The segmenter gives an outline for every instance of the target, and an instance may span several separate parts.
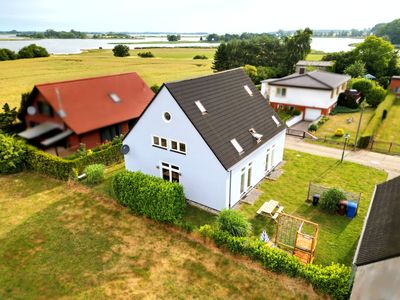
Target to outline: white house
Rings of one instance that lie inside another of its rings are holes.
[[[176,181],[183,185],[188,200],[218,211],[225,208],[231,208],[274,168],[282,161],[286,127],[241,68],[197,78],[164,84],[124,140],[125,166],[129,171],[140,171],[172,181]]]
[[[400,177],[395,178],[376,186],[373,198],[370,205],[355,255],[353,263],[353,274],[354,282],[351,297],[352,300],[396,299],[400,299],[400,220],[399,216],[400,212]]]
[[[336,105],[338,99],[338,95],[346,90],[348,81],[351,76],[344,75],[318,70],[310,72],[305,72],[303,68],[300,73],[295,73],[279,79],[269,80],[262,81],[262,87],[261,91],[264,97],[268,98],[271,105],[275,110],[288,107],[302,111],[305,120],[310,121],[316,120],[322,115],[327,115]]]

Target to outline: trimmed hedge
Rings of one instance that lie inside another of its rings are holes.
[[[218,215],[217,219],[217,223],[220,230],[227,232],[234,236],[246,236],[250,232],[251,226],[247,219],[241,214],[237,211],[228,209],[223,209]]]
[[[120,152],[121,144],[119,141],[102,145],[85,155],[71,160],[64,159],[50,154],[36,148],[30,145],[27,146],[26,162],[27,168],[32,170],[61,180],[76,179],[77,174],[81,173],[87,165],[98,164],[110,165],[116,163],[121,162],[123,158]]]
[[[146,175],[140,172],[123,171],[114,176],[112,183],[113,191],[119,203],[128,208],[135,213],[146,216],[157,221],[174,223],[182,219],[186,208],[186,200],[184,194],[183,187],[177,183],[170,182],[154,176]]]
[[[343,265],[333,264],[329,266],[325,266],[310,264],[303,264],[295,257],[279,249],[269,247],[263,242],[257,239],[244,237],[234,237],[223,231],[213,229],[210,225],[205,225],[200,228],[201,235],[214,241],[217,246],[226,248],[234,254],[246,255],[252,259],[261,263],[263,267],[269,270],[280,273],[284,273],[292,277],[300,277],[311,283],[316,289],[330,295],[336,299],[347,299],[349,295],[349,285],[351,272],[350,268]]]
[[[390,93],[386,97],[378,106],[374,114],[368,123],[365,129],[361,135],[356,145],[360,148],[366,148],[373,137],[376,131],[379,127],[382,121],[383,117],[384,111],[388,111],[386,113],[391,110],[390,109],[395,101],[396,98],[394,94]]]
[[[337,106],[333,108],[333,109],[330,113],[331,115],[335,115],[341,113],[351,113],[358,112],[361,110],[358,108],[351,108],[343,106],[341,106],[337,105]]]
[[[91,184],[96,184],[102,182],[104,179],[104,174],[105,166],[102,164],[91,164],[93,165],[89,165],[84,169],[84,173],[86,173],[86,183]]]

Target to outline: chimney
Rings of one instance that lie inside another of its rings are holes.
[[[299,70],[299,74],[304,74],[306,71],[305,67],[300,67]]]

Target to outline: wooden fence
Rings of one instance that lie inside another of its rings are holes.
[[[384,153],[400,155],[400,144],[395,143],[391,142],[387,142],[375,140],[372,140],[368,146],[367,150],[368,149],[372,151]]]

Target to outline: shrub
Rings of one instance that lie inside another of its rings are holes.
[[[331,115],[335,115],[339,113],[352,113],[360,111],[360,109],[358,108],[350,108],[343,106],[339,106],[339,105],[335,107],[334,108],[330,113]]]
[[[301,111],[297,109],[294,109],[292,113],[293,116],[299,116],[301,113]]]
[[[363,98],[368,95],[369,91],[371,90],[373,86],[373,82],[371,80],[362,78],[363,79],[358,79],[352,80],[352,88],[362,93]]]
[[[226,232],[213,228],[209,225],[200,226],[199,232],[204,238],[208,238],[214,241],[217,246],[225,248],[235,254],[245,255],[256,261],[259,261],[264,268],[275,272],[284,273],[290,276],[303,278],[310,283],[317,289],[325,293],[330,295],[335,299],[348,299],[348,290],[351,272],[350,268],[343,265],[335,264],[328,266],[324,266],[312,264],[303,264],[295,257],[277,248],[271,248],[265,243],[257,239],[245,237],[235,237]]]
[[[335,188],[332,188],[322,193],[320,201],[320,205],[322,209],[333,214],[337,209],[339,201],[343,200],[347,200],[345,194],[341,191]]]
[[[376,86],[371,89],[367,95],[366,100],[367,103],[373,107],[377,107],[384,99],[386,94],[386,92],[382,87],[378,86]]]
[[[119,57],[125,57],[130,55],[129,50],[130,50],[128,46],[126,45],[119,44],[114,47],[112,51],[114,55],[114,56]]]
[[[5,48],[1,48],[3,49],[0,49],[0,61],[13,60],[17,59],[17,56],[15,52],[11,50]]]
[[[150,89],[155,93],[157,93],[159,91],[160,87],[159,85],[155,84],[151,86]]]
[[[386,110],[388,109],[384,109],[382,113],[382,120],[386,119],[388,111]]]
[[[247,220],[243,215],[236,211],[227,209],[223,209],[218,215],[217,220],[218,228],[222,231],[226,232],[234,236],[245,236],[249,233],[250,229],[250,224]]]
[[[0,173],[15,173],[21,171],[24,167],[26,156],[26,144],[21,140],[17,139],[12,136],[6,135],[0,133]]]
[[[46,49],[42,47],[35,44],[31,44],[31,45],[21,48],[18,53],[18,57],[21,58],[30,58],[43,57],[47,57],[50,55],[49,54]]]
[[[175,42],[180,40],[181,39],[181,35],[179,34],[176,35],[172,34],[171,35],[167,35],[167,40],[171,42]]]
[[[344,130],[341,128],[337,128],[334,134],[334,135],[338,137],[342,137],[344,134]]]
[[[86,178],[86,182],[89,184],[96,184],[102,182],[104,179],[104,174],[105,166],[102,164],[91,164],[93,165],[88,165],[84,170],[84,174],[85,172],[87,176]]]
[[[353,96],[349,95],[345,93],[340,93],[338,97],[337,105],[354,109],[358,108],[357,98]]]
[[[138,56],[144,58],[150,58],[155,57],[153,53],[149,51],[145,52],[141,52],[137,53]]]
[[[316,124],[311,124],[308,129],[310,132],[314,132],[318,130],[318,125]]]
[[[199,59],[204,60],[208,59],[209,58],[205,55],[196,55],[192,58],[195,60]]]
[[[184,194],[183,187],[177,183],[169,182],[157,177],[146,175],[140,172],[135,172],[123,171],[114,176],[112,183],[112,187],[118,202],[123,205],[128,207],[132,211],[138,214],[144,215],[157,221],[168,222],[173,223],[181,219],[184,213],[186,206],[186,202]]]

